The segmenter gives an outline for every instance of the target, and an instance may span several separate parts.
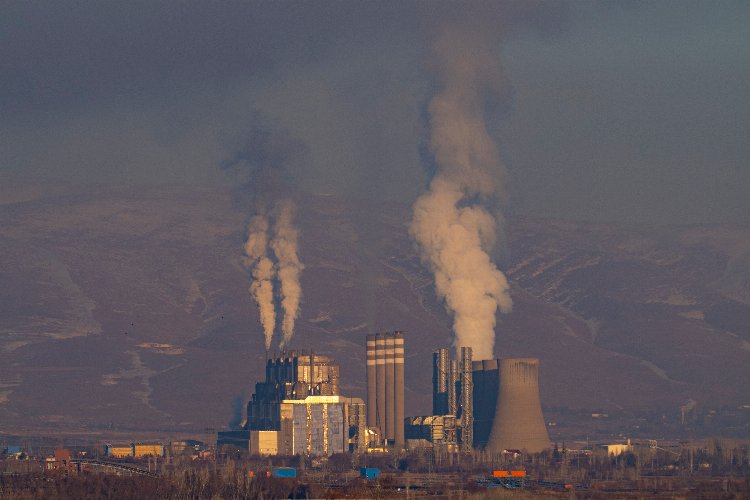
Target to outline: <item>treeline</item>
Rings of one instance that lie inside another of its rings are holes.
[[[85,471],[79,475],[66,471],[43,472],[41,462],[0,461],[0,499],[65,499],[69,498],[124,499],[209,499],[342,498],[386,498],[395,494],[401,485],[410,485],[437,494],[448,494],[458,488],[468,493],[476,493],[480,488],[476,480],[491,476],[493,470],[526,470],[528,488],[547,482],[572,484],[584,498],[586,492],[632,492],[646,496],[667,492],[674,495],[717,495],[729,498],[750,498],[750,448],[747,442],[714,441],[703,446],[663,449],[656,446],[634,446],[630,451],[617,456],[609,456],[606,449],[597,449],[592,452],[570,451],[562,444],[545,453],[526,455],[473,453],[458,455],[429,450],[416,450],[405,454],[363,455],[337,454],[326,460],[297,457],[256,457],[220,455],[218,462],[195,461],[182,457],[157,466],[161,477],[121,476],[101,472]],[[278,466],[296,467],[300,475],[296,480],[267,477],[265,473]],[[378,467],[382,473],[380,481],[367,481],[357,477],[359,467]]]
[[[238,499],[319,498],[319,492],[310,485],[293,480],[263,477],[250,478],[240,473],[227,475],[223,471],[201,470],[184,470],[167,477],[120,476],[101,473],[93,473],[64,477],[54,477],[47,474],[35,473],[0,476],[0,498],[17,500],[56,499],[171,499],[177,500],[200,499]]]

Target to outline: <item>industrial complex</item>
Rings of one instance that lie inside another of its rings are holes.
[[[460,360],[450,359],[448,348],[441,348],[433,353],[433,415],[407,418],[405,423],[408,446],[444,446],[449,451],[456,449],[466,452],[476,449],[496,453],[508,450],[525,450],[529,452],[538,452],[551,447],[544,421],[539,395],[539,360],[534,358],[521,358],[473,360],[471,347],[461,347]]]
[[[229,444],[244,448],[254,455],[287,455],[324,456],[345,452],[382,452],[426,447],[451,452],[471,452],[478,449],[497,454],[507,450],[523,450],[534,453],[551,447],[541,408],[539,393],[539,359],[531,358],[473,360],[471,347],[459,347],[459,359],[451,359],[448,348],[440,348],[433,353],[433,402],[431,415],[404,417],[404,334],[397,332],[372,334],[366,336],[366,369],[367,391],[366,400],[341,395],[339,391],[340,370],[332,358],[311,353],[299,354],[293,351],[266,361],[265,380],[255,384],[255,390],[247,406],[247,416],[242,430],[219,432],[218,445]]]

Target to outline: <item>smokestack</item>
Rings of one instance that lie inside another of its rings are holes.
[[[535,453],[550,448],[550,442],[542,413],[539,392],[539,360],[535,358],[513,358],[500,360],[499,394],[493,423],[487,449],[493,453],[499,453],[507,449],[517,449]]]
[[[441,348],[433,352],[433,415],[445,415],[449,414],[448,407],[448,371],[449,357],[447,348]]]
[[[461,449],[465,452],[471,452],[473,448],[473,423],[474,419],[473,408],[473,392],[472,369],[472,347],[460,347],[461,359],[461,405],[462,409],[461,424],[462,439],[461,440]]]
[[[385,363],[385,337],[381,334],[376,334],[376,388],[377,392],[376,403],[376,426],[379,430],[381,439],[385,439],[386,401],[386,386]]]
[[[377,408],[376,409],[377,393],[376,366],[376,336],[373,334],[368,334],[366,340],[366,353],[367,387],[367,426],[372,427],[376,426],[376,422]]]
[[[395,439],[395,378],[394,355],[394,338],[392,334],[386,332],[385,337],[385,392],[386,390],[385,400],[386,430],[385,429],[386,437],[390,443]]]
[[[404,370],[404,358],[405,354],[404,347],[404,338],[403,333],[397,331],[394,335],[394,356],[395,378],[395,435],[394,433],[395,449],[403,449],[405,444],[404,427],[404,395],[405,391]]]
[[[448,410],[447,414],[451,415],[458,416],[458,386],[460,375],[458,361],[452,358],[449,362],[448,399]]]

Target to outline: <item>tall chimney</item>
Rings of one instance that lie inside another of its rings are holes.
[[[441,348],[433,352],[433,415],[445,415],[449,414],[448,407],[448,367],[449,361],[447,348]]]
[[[395,378],[395,432],[394,437],[396,449],[403,449],[405,444],[404,427],[404,395],[405,391],[404,370],[404,337],[402,332],[397,331],[394,336],[394,356]]]
[[[366,343],[367,397],[367,426],[373,427],[377,425],[376,420],[377,411],[376,404],[377,399],[376,370],[376,336],[368,333]]]
[[[473,422],[474,418],[473,411],[473,392],[472,369],[472,347],[460,347],[461,359],[461,405],[462,409],[461,424],[462,439],[461,440],[461,449],[465,452],[470,452],[473,448]]]
[[[380,438],[385,441],[386,419],[386,386],[385,363],[385,337],[381,334],[376,334],[376,387],[377,391],[376,404],[376,426],[379,430]]]
[[[386,333],[385,338],[385,412],[386,418],[385,433],[390,445],[395,438],[395,378],[394,355],[394,348],[395,344],[393,334]]]
[[[458,414],[458,407],[457,386],[459,382],[459,373],[460,375],[458,361],[452,358],[449,362],[448,393],[448,410],[447,414],[457,416]]]
[[[534,453],[550,448],[550,442],[542,413],[539,392],[539,360],[535,358],[512,358],[500,360],[499,394],[493,423],[487,447],[490,452],[497,453],[507,449],[516,449]]]

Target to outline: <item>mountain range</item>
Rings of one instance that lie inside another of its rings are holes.
[[[241,260],[248,216],[228,188],[187,186],[72,188],[57,187],[0,194],[0,430],[131,430],[224,428],[233,420],[264,375],[265,353],[257,309],[248,292],[250,277]],[[591,410],[677,408],[690,402],[706,407],[750,404],[750,228],[725,226],[640,226],[511,216],[505,225],[505,249],[497,260],[511,283],[514,311],[497,317],[495,356],[541,358],[541,393],[543,406]],[[451,319],[436,296],[432,279],[408,234],[409,204],[300,194],[296,219],[299,228],[303,294],[301,313],[290,349],[333,356],[341,366],[343,394],[365,397],[365,335],[369,332],[403,330],[406,337],[406,415],[429,414],[431,407],[432,350],[451,345]]]

